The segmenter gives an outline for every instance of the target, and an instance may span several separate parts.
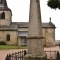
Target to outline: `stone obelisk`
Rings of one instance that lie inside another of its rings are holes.
[[[30,0],[30,10],[29,23],[29,29],[28,33],[27,42],[28,47],[26,48],[28,48],[27,55],[25,57],[26,60],[39,60],[37,59],[41,60],[39,59],[43,60],[46,60],[46,54],[44,54],[43,44],[43,40],[42,29],[41,16],[40,5],[40,1],[38,0]]]

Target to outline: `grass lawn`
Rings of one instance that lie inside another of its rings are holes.
[[[5,49],[26,49],[28,47],[26,46],[19,46],[7,45],[0,45],[0,50]]]

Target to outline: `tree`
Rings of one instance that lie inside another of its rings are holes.
[[[60,9],[60,0],[48,0],[47,3],[47,5],[51,8],[56,9],[56,8]]]

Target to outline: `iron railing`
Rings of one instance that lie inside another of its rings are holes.
[[[6,60],[24,60],[24,56],[28,53],[27,52],[26,50],[22,51],[24,50],[17,52],[11,54],[7,54],[7,55],[5,59]],[[49,50],[51,51],[44,51],[47,55],[47,59],[56,60],[57,55],[57,51],[53,51]]]

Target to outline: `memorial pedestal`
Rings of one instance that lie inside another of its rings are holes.
[[[47,60],[47,55],[45,54],[41,56],[37,56],[32,54],[28,54],[25,56],[25,60]]]

